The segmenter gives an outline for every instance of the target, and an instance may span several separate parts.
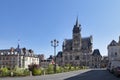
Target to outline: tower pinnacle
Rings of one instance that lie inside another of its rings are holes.
[[[78,16],[76,19],[76,23],[73,28],[73,33],[80,33],[81,29],[81,27],[79,26],[81,26],[78,21]]]
[[[77,15],[76,22],[76,27],[80,27],[82,25],[80,25],[78,20],[78,16]]]

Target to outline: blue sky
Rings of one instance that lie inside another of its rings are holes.
[[[72,38],[72,30],[76,20],[77,15],[79,19],[79,22],[82,26],[82,32],[81,30],[82,37],[87,37],[91,35],[93,36],[93,49],[97,49],[96,48],[100,49],[101,54],[103,55],[107,55],[107,46],[114,38],[117,42],[120,34],[120,0],[0,0],[0,49],[4,49],[12,47],[17,47],[18,41],[19,38],[20,40],[20,47],[25,47],[29,49],[33,49],[35,53],[39,54],[43,54],[47,57],[52,54],[53,54],[53,49],[50,42],[51,40],[55,39],[59,40],[59,46],[57,47],[57,51],[61,51],[62,49],[62,43],[65,38],[70,39]]]

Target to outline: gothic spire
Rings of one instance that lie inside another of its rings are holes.
[[[79,27],[78,17],[77,15],[76,23],[76,27]]]
[[[78,20],[78,16],[77,15],[76,22],[76,27],[80,27],[82,25],[80,25]]]
[[[76,23],[73,28],[73,33],[79,33],[81,30],[81,26],[80,28],[81,24],[80,26],[78,19],[78,17],[77,15],[76,22]]]

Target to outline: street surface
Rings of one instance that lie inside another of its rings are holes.
[[[89,70],[84,70],[74,71],[62,73],[56,74],[46,75],[38,76],[34,76],[20,77],[12,77],[0,78],[0,80],[120,80],[120,76],[119,78],[116,77],[112,74],[107,71],[108,70],[102,69],[87,69]]]

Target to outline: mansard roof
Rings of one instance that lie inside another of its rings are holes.
[[[83,41],[87,42],[91,42],[91,37],[84,37],[83,39],[82,37],[82,42],[85,42]]]
[[[60,51],[59,51],[57,55],[57,57],[62,57],[62,53],[64,52]]]
[[[72,41],[74,40],[70,39],[65,39],[64,44],[64,46],[72,46]]]
[[[32,56],[36,57],[38,56],[34,54],[33,50],[29,49],[28,51],[26,48],[19,48],[19,51],[17,47],[16,49],[12,47],[11,49],[4,49],[0,50],[0,56],[1,54],[4,55],[19,55],[17,54],[27,56]]]
[[[83,37],[82,40],[90,40],[90,37]]]
[[[91,54],[94,56],[101,56],[99,49],[94,49],[93,53]]]
[[[86,37],[82,38],[82,42],[81,45],[82,43],[81,48],[83,50],[91,49],[90,48],[92,44],[92,40],[90,39],[92,39],[91,35],[90,37]],[[63,46],[64,50],[72,50],[72,47],[73,39],[65,39],[63,43]]]
[[[65,39],[64,44],[64,45],[68,45],[71,46],[69,45],[73,46],[72,45],[73,40],[71,39]],[[83,39],[82,37],[82,42],[86,42],[90,44],[91,46],[90,42],[91,44],[91,38],[89,37],[84,37]]]

